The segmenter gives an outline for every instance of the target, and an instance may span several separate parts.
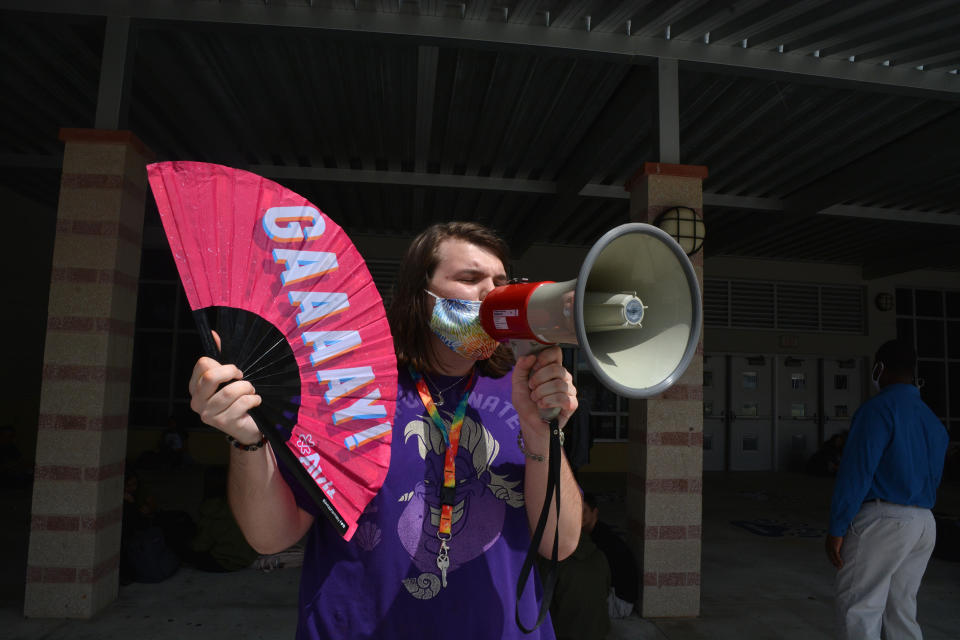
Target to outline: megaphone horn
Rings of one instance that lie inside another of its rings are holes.
[[[699,340],[702,317],[702,305],[698,281],[693,267],[684,251],[668,234],[656,227],[641,223],[629,223],[608,231],[590,249],[575,280],[563,282],[522,282],[495,288],[485,297],[480,310],[481,323],[488,334],[499,341],[510,342],[516,351],[530,351],[520,345],[578,344],[591,369],[604,385],[621,396],[639,398],[657,395],[676,382],[691,361]]]

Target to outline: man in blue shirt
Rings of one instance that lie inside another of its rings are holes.
[[[836,607],[840,638],[880,638],[882,627],[885,638],[919,639],[923,637],[916,617],[916,595],[936,540],[935,521],[931,512],[942,475],[948,435],[942,423],[920,398],[919,389],[913,385],[916,355],[912,347],[900,341],[890,341],[879,347],[871,377],[879,393],[861,406],[855,414],[841,460],[832,500],[830,524],[825,543],[828,558],[838,570],[836,585]]]

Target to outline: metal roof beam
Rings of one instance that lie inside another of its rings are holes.
[[[626,34],[627,30],[626,22],[632,18],[636,5],[635,0],[621,0],[615,5],[610,7],[607,13],[596,17],[593,24],[593,29],[599,32],[617,32]],[[631,24],[631,33],[632,31],[632,22]]]
[[[257,165],[246,168],[262,176],[277,179],[336,182],[360,184],[379,184],[541,194],[553,195],[557,193],[556,183],[544,181],[436,174],[416,172],[398,172]],[[823,215],[953,226],[960,226],[960,214],[849,205],[835,205],[818,212]],[[733,209],[781,212],[785,211],[785,203],[781,199],[733,195],[705,192],[703,196],[704,206]],[[62,155],[0,154],[0,167],[17,168],[58,169],[62,167]],[[591,198],[628,200],[631,196],[621,185],[588,184],[576,195]]]
[[[539,12],[538,5],[540,4],[539,0],[520,0],[508,14],[508,21],[516,23],[524,23],[528,22]]]
[[[954,226],[960,226],[960,216],[955,213],[940,213],[928,211],[847,205],[834,205],[818,212],[822,215],[827,215],[881,220]]]
[[[680,164],[680,130],[678,60],[660,58],[657,65],[657,92],[655,130],[657,142],[653,147],[658,150],[659,157],[658,161],[663,163]]]
[[[638,105],[642,104],[647,98],[651,84],[644,70],[635,68],[628,73],[597,116],[589,130],[581,139],[575,150],[569,155],[565,166],[556,177],[559,188],[565,193],[579,193],[582,188],[590,182],[599,159],[608,158],[620,148],[629,132],[637,130],[636,114]],[[646,107],[644,114],[650,114],[650,108]]]
[[[932,71],[940,69],[947,70],[952,73],[960,68],[960,51],[952,51],[943,54],[928,56],[923,58],[923,66],[925,71]]]
[[[847,57],[854,54],[860,57],[866,47],[892,49],[894,44],[905,37],[926,37],[930,32],[956,23],[960,18],[957,13],[956,0],[938,0],[932,3],[902,4],[898,5],[895,12],[886,11],[886,17],[853,27],[831,38],[822,38],[810,44],[806,49],[820,49],[822,56]]]
[[[882,3],[875,2],[872,9],[868,3],[862,3],[862,7],[849,6],[850,11],[844,11],[842,19],[838,14],[836,20],[828,13],[825,23],[819,22],[811,24],[814,28],[801,35],[792,35],[783,41],[789,52],[812,53],[819,50],[822,57],[826,57],[828,47],[838,38],[850,38],[874,28],[879,24],[906,22],[915,13],[916,7],[906,3],[897,3],[892,6],[886,6]]]
[[[872,280],[910,271],[929,268],[938,268],[945,265],[955,265],[957,256],[960,252],[960,243],[950,242],[938,245],[928,246],[914,252],[893,256],[887,256],[869,261],[861,266],[863,280]]]
[[[109,15],[107,19],[101,65],[95,120],[96,129],[118,130],[126,127],[127,112],[129,103],[129,90],[136,35],[131,29],[130,18],[126,16]]]
[[[70,0],[3,0],[4,9],[76,15],[128,16],[132,19],[182,21],[313,29],[346,32],[408,36],[482,45],[486,44],[603,55],[647,64],[658,58],[672,58],[684,63],[731,70],[740,73],[772,73],[849,84],[933,94],[960,99],[960,76],[940,71],[922,72],[910,67],[886,67],[751,48],[713,46],[698,42],[666,40],[659,35],[627,37],[625,33],[604,33],[477,20],[458,20],[438,17],[335,10],[291,5],[283,6],[205,2],[171,3],[166,0],[91,0],[81,3]]]
[[[869,2],[846,2],[839,5],[835,2],[828,2],[797,14],[790,19],[785,19],[765,30],[756,31],[749,35],[750,46],[768,49],[774,49],[781,44],[785,45],[787,51],[791,51],[795,48],[793,43],[817,33],[831,30],[834,25],[851,21],[868,19],[870,15],[890,5],[894,7],[898,4],[897,0],[873,0]]]
[[[247,166],[250,171],[269,178],[278,179],[409,186],[554,195],[558,194],[558,184],[551,181],[501,178],[414,172],[376,171],[266,165]],[[960,226],[960,215],[924,211],[850,205],[834,205],[817,212],[824,215],[954,226]],[[705,207],[764,211],[781,213],[787,210],[787,202],[782,199],[733,195],[705,192],[702,197]],[[580,191],[571,195],[592,198],[629,200],[630,195],[622,185],[607,185],[591,183],[584,185]],[[58,167],[57,158],[46,156],[39,157],[5,154],[0,156],[0,166],[13,166]]]
[[[809,186],[792,193],[788,199],[788,209],[804,213],[816,212],[836,204],[858,200],[869,195],[875,185],[885,183],[892,179],[891,172],[902,179],[909,173],[920,173],[929,172],[932,165],[945,162],[943,158],[930,157],[929,149],[960,149],[960,110],[955,110],[930,124],[912,132],[877,150],[862,157]]]
[[[752,7],[750,2],[739,3],[735,5],[723,0],[709,0],[700,6],[693,9],[671,23],[671,37],[676,38],[690,40],[700,39],[715,26],[717,26],[730,19],[732,14],[743,13]],[[757,0],[753,0],[754,5]]]
[[[711,29],[711,43],[718,45],[734,45],[739,43],[745,38],[751,38],[756,39],[757,34],[764,33],[783,25],[796,24],[800,21],[804,20],[804,16],[821,5],[831,2],[833,0],[799,0],[791,3],[779,3],[763,2],[757,7],[737,15],[732,15],[730,20]],[[769,47],[773,48],[784,41],[780,40]]]
[[[556,197],[543,207],[540,215],[524,219],[513,235],[511,251],[514,255],[522,255],[538,234],[549,237],[569,222],[574,213],[583,203],[582,190],[591,182],[600,159],[611,157],[627,144],[637,129],[636,118],[637,105],[644,103],[649,83],[644,69],[632,69],[597,116],[589,130],[580,140],[575,150],[567,156],[566,164],[556,177]]]
[[[784,207],[783,201],[775,198],[770,198],[743,196],[735,196],[722,194],[703,192],[703,203],[705,207],[710,206],[728,208],[754,210],[777,211],[783,211]]]
[[[353,183],[365,183],[489,191],[557,194],[556,182],[545,181],[417,172],[400,172],[369,170],[335,169],[318,167],[279,166],[272,165],[252,165],[247,169],[264,177],[276,179]]]
[[[946,27],[926,36],[920,44],[913,44],[916,40],[908,39],[903,39],[889,47],[877,47],[858,54],[857,59],[867,63],[881,63],[886,60],[890,60],[890,64],[896,66],[913,66],[927,59],[944,57],[956,52],[956,46],[957,38],[955,25],[947,25]]]
[[[702,4],[704,0],[652,0],[643,4],[633,18],[633,33],[642,38],[661,39],[665,37],[667,28],[680,19],[691,10]],[[676,57],[674,56],[666,55],[662,57]]]
[[[439,55],[439,49],[435,46],[418,46],[417,98],[415,158],[415,165],[418,172],[426,172],[431,139],[433,121],[434,103]]]
[[[62,155],[30,154],[4,153],[0,155],[0,167],[11,168],[50,169],[58,169],[62,168]]]

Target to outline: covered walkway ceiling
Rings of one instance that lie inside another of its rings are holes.
[[[473,219],[496,226],[521,253],[533,242],[584,245],[628,217],[623,184],[643,162],[660,160],[706,165],[707,254],[860,264],[868,278],[924,267],[960,269],[960,1],[827,0],[714,2],[709,0],[476,0],[342,0],[0,0],[0,167],[0,186],[51,206],[56,202],[62,146],[56,136],[60,127],[129,128],[162,158],[202,160],[242,167],[276,179],[311,199],[351,233],[410,236],[432,220]]]

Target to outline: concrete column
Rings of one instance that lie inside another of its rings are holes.
[[[630,401],[627,506],[628,528],[642,574],[640,612],[643,617],[671,617],[698,616],[700,607],[702,493],[702,446],[703,440],[702,389],[703,353],[702,337],[695,356],[679,381],[657,398]],[[647,162],[625,185],[630,195],[630,221],[653,223],[662,212],[674,206],[688,206],[702,215],[702,182],[707,174],[706,167]],[[702,250],[691,258],[702,288],[703,276],[703,254]]]
[[[117,598],[127,423],[137,290],[146,189],[145,164],[152,154],[128,131],[62,129],[59,136],[65,145],[51,277],[40,405],[24,613],[30,617],[88,618]]]

